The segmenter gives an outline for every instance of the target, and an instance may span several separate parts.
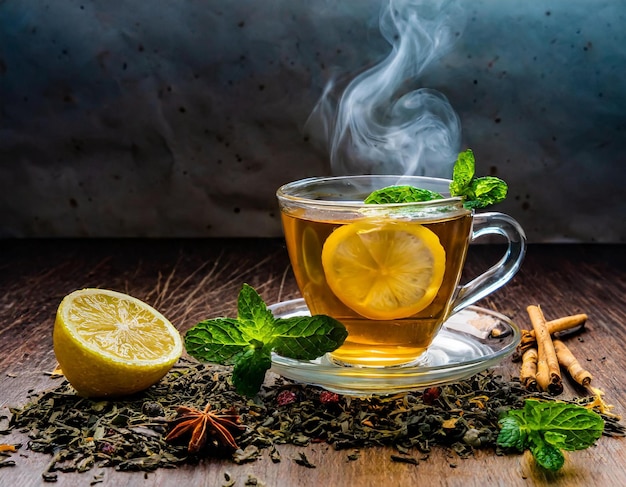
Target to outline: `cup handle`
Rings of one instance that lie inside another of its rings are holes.
[[[500,235],[506,238],[508,245],[505,255],[493,266],[485,272],[464,285],[459,286],[456,296],[451,307],[451,315],[483,298],[504,285],[516,274],[520,267],[526,251],[526,236],[518,222],[506,214],[495,212],[487,212],[474,215],[472,233],[470,237],[471,242],[484,235]]]

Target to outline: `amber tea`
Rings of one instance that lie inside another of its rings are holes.
[[[311,313],[330,315],[343,323],[348,331],[348,339],[331,355],[339,364],[382,367],[419,363],[447,317],[495,290],[510,279],[521,262],[524,247],[523,234],[513,219],[500,213],[477,215],[464,207],[461,198],[445,198],[426,202],[367,205],[362,202],[372,191],[391,185],[408,184],[442,193],[446,192],[449,181],[435,178],[384,176],[350,176],[331,178],[313,178],[288,184],[279,189],[278,194],[286,243],[298,286]],[[472,239],[485,233],[494,233],[506,236],[510,247],[503,261],[464,286],[459,286],[468,246]]]
[[[283,213],[283,226],[290,257],[298,285],[311,313],[333,316],[345,325],[349,333],[347,340],[341,348],[333,353],[334,358],[347,363],[378,365],[395,365],[409,362],[420,356],[432,341],[449,309],[449,298],[458,284],[465,259],[471,227],[471,216],[469,211],[462,211],[460,216],[429,222],[414,221],[407,224],[414,226],[424,226],[438,237],[445,254],[445,270],[439,292],[425,308],[408,317],[393,319],[368,319],[353,310],[334,294],[327,281],[322,262],[322,248],[328,236],[343,223],[303,219]],[[371,224],[384,229],[385,221],[375,222]]]

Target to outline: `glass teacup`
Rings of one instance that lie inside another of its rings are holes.
[[[423,202],[372,205],[364,203],[364,199],[375,190],[394,185],[409,185],[447,195],[450,181],[446,179],[411,176],[370,175],[310,178],[286,184],[277,191],[287,248],[298,286],[311,313],[330,315],[343,323],[348,331],[348,337],[343,345],[331,354],[334,362],[355,366],[397,366],[418,363],[448,317],[491,293],[508,282],[520,268],[525,252],[525,235],[519,224],[510,216],[496,212],[477,213],[464,207],[461,197],[451,197]],[[504,255],[499,262],[466,284],[459,285],[470,241],[487,234],[503,235],[508,245]]]

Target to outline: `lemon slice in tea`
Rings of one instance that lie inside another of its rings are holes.
[[[54,351],[64,375],[81,396],[92,397],[123,396],[144,390],[160,380],[170,369],[182,354],[182,340],[180,334],[164,316],[147,304],[133,297],[114,291],[98,289],[83,289],[70,294],[63,299],[58,309],[53,332]]]
[[[354,222],[339,227],[327,238],[322,251],[322,262],[328,285],[336,296],[346,305],[364,317],[377,320],[401,319],[414,315],[428,306],[434,299],[441,285],[444,276],[446,255],[437,235],[421,224],[406,222],[370,222]]]

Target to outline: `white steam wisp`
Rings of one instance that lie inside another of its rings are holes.
[[[332,172],[337,175],[350,174],[407,174],[450,177],[452,167],[460,149],[461,133],[460,120],[445,96],[437,91],[419,86],[419,77],[429,65],[447,53],[460,33],[461,11],[456,1],[442,0],[389,0],[380,16],[380,31],[393,48],[384,60],[355,77],[338,97],[336,84],[330,82],[306,125],[309,130],[318,127],[328,145]]]

